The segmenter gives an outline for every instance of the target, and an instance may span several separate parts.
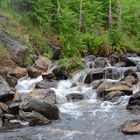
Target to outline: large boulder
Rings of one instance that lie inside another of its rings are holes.
[[[2,102],[8,104],[11,102],[12,102],[13,98],[14,98],[14,94],[11,90],[8,84],[5,80],[5,79],[0,76],[0,102]]]
[[[35,89],[33,90],[27,95],[41,100],[47,101],[48,103],[55,104],[56,102],[56,95],[54,91],[50,89]]]
[[[59,110],[57,106],[53,104],[51,104],[47,102],[31,97],[28,97],[24,99],[24,100],[20,105],[20,109],[26,112],[30,112],[34,111],[39,113],[46,117],[47,119],[52,120],[59,119]]]
[[[136,63],[129,59],[125,56],[121,56],[115,55],[114,54],[110,56],[109,59],[112,66],[121,67],[125,67],[136,66]]]
[[[136,66],[137,64],[133,61],[124,56],[120,56],[119,58],[119,62],[123,62],[124,63],[124,67]]]
[[[125,123],[120,126],[119,131],[120,131],[125,134],[129,135],[133,135],[140,134],[140,120],[129,120],[131,121],[126,121]]]
[[[132,88],[128,87],[129,86],[122,84],[124,83],[118,82],[108,82],[106,81],[102,83],[97,89],[97,97],[99,98],[103,98],[108,94],[113,91],[120,91],[124,92],[125,95],[132,95],[133,93],[133,92]]]
[[[140,112],[140,91],[138,91],[138,92],[132,95],[129,100],[127,107],[127,109],[132,111],[135,112]]]
[[[35,63],[31,66],[30,66],[27,68],[28,74],[31,78],[35,78],[39,76],[39,74],[40,76],[42,72],[47,72],[49,67],[51,66],[51,62],[48,58],[41,56],[35,61]]]
[[[0,44],[4,44],[1,46],[5,47],[11,56],[11,57],[13,60],[14,61],[19,64],[22,63],[22,62],[25,57],[29,52],[29,48],[21,43],[18,39],[12,36],[6,32],[0,31]]]

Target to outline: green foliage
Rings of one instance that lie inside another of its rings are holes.
[[[74,56],[75,57],[68,58],[64,57],[66,58],[63,58],[56,62],[56,64],[60,67],[64,67],[70,71],[73,70],[83,69],[85,66],[85,64],[83,63],[81,58],[80,57]]]
[[[29,65],[33,64],[33,58],[29,55],[28,55],[24,57],[22,63],[20,65],[24,67],[28,66]]]
[[[44,56],[50,59],[52,58],[52,55],[53,51],[51,47],[49,45],[46,50],[44,50],[43,56]]]
[[[0,3],[0,7],[4,9],[8,8],[10,6],[11,2],[11,0],[1,0]]]
[[[31,47],[34,52],[39,52],[45,56],[51,58],[53,51],[49,43],[49,40],[57,39],[61,42],[59,47],[61,47],[61,58],[64,62],[64,65],[71,65],[71,67],[78,67],[82,65],[75,64],[73,58],[77,61],[86,54],[100,54],[100,52],[106,52],[106,46],[108,49],[106,54],[110,54],[111,50],[118,54],[123,53],[131,48],[136,48],[132,50],[139,51],[138,47],[140,44],[139,40],[140,38],[140,1],[136,0],[125,0],[121,1],[122,11],[121,16],[118,10],[118,0],[111,0],[112,8],[111,6],[112,12],[113,21],[112,28],[109,24],[108,15],[109,17],[109,0],[0,0],[0,7],[7,12],[10,8],[10,14],[12,14],[16,20],[20,21],[24,27],[24,32],[20,39],[26,44]],[[118,22],[120,16],[122,21]],[[79,27],[79,23],[81,23],[82,27]],[[80,6],[82,1],[82,7]],[[27,58],[27,63],[29,60]]]
[[[109,33],[109,38],[113,51],[119,54],[121,54],[125,52],[126,50],[125,51],[125,46],[123,44],[123,38],[122,40],[123,36],[120,28],[116,27],[112,28],[114,27],[110,28]]]
[[[95,54],[96,54],[97,49],[100,47],[103,42],[102,41],[104,40],[101,40],[101,37],[93,34],[84,34],[82,37],[82,42],[84,47],[87,48],[88,53]]]

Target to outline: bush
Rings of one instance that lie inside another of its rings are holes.
[[[126,49],[123,43],[123,36],[120,28],[116,27],[113,28],[112,26],[109,31],[109,40],[111,45],[114,52],[120,54],[124,53],[126,50]]]

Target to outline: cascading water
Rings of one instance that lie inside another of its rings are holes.
[[[45,126],[40,126],[29,128],[31,127],[26,127],[19,129],[13,130],[7,133],[2,134],[1,138],[2,140],[11,139],[15,139],[26,140],[30,139],[37,140],[44,140],[48,139],[55,140],[99,140],[139,140],[139,136],[132,137],[130,136],[125,136],[118,132],[118,127],[125,121],[129,119],[133,119],[137,118],[137,116],[126,111],[126,107],[129,97],[130,96],[121,96],[118,101],[114,102],[105,101],[101,101],[96,99],[96,93],[90,85],[84,84],[85,78],[91,69],[87,69],[89,70],[84,70],[74,75],[72,79],[60,81],[57,86],[57,88],[51,88],[55,91],[61,119],[57,121],[52,124]],[[27,93],[34,88],[35,85],[42,80],[42,76],[35,79],[23,78],[18,81],[16,88],[19,93]],[[68,102],[66,96],[71,93],[79,93],[84,95],[86,99],[76,102]],[[121,74],[117,78],[113,77],[109,78],[108,79],[107,74],[104,78],[111,81],[112,79],[117,82],[118,80],[122,78],[122,74],[126,68],[118,68],[108,67],[113,69],[113,73],[117,70]],[[138,91],[138,87],[134,87],[134,92]],[[76,86],[72,86],[74,82]]]
[[[34,88],[37,83],[43,80],[42,76],[39,76],[39,77],[32,79],[28,77],[24,77],[18,80],[18,82],[16,88],[17,92],[22,93],[28,93]]]

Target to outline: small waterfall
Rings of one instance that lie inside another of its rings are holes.
[[[114,67],[109,67],[111,68],[106,68],[105,75],[104,79],[109,79],[116,80],[120,80],[123,76],[123,74],[125,70],[122,69],[124,68]]]
[[[75,72],[72,78],[72,82],[75,83],[79,83],[83,84],[87,75],[91,69],[85,69],[81,71],[76,73],[75,75]]]
[[[43,80],[42,76],[39,76],[39,77],[32,79],[28,77],[24,77],[18,80],[18,82],[16,86],[16,90],[20,93],[28,93],[34,88],[37,83]]]
[[[56,67],[57,69],[57,65],[51,65],[48,69],[47,73],[51,73]]]

